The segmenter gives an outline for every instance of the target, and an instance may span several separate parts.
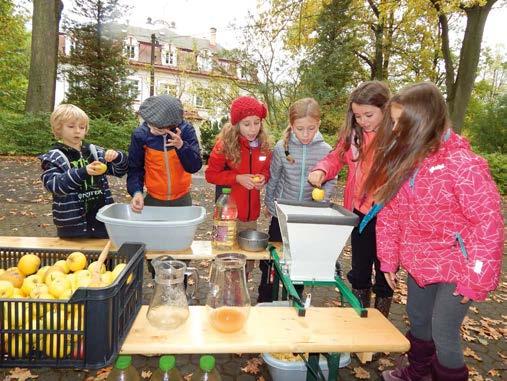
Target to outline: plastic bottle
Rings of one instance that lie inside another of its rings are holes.
[[[236,229],[238,211],[237,206],[230,194],[230,188],[223,188],[222,192],[216,203],[214,211],[214,216],[212,244],[213,248],[220,250],[228,250],[232,249],[236,241]]]
[[[201,368],[194,372],[191,378],[191,381],[221,381],[221,377],[215,367],[215,358],[210,355],[204,355],[200,357],[200,361],[199,364]]]
[[[176,360],[174,356],[169,355],[165,355],[160,357],[159,362],[159,368],[155,371],[153,373],[149,381],[182,381],[184,380],[179,371],[175,366]]]
[[[109,374],[106,380],[109,381],[141,381],[141,378],[138,373],[136,369],[132,366],[131,361],[132,363],[132,357],[128,355],[119,355],[112,370]]]

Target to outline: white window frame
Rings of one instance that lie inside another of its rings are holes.
[[[139,59],[139,43],[135,37],[131,36],[127,36],[124,41],[124,52],[128,59],[138,61]]]
[[[171,66],[176,67],[177,65],[177,49],[174,45],[170,44],[164,44],[162,48],[161,57],[161,59],[162,65],[167,66]]]

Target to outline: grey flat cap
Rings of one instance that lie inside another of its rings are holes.
[[[177,126],[183,121],[183,107],[181,101],[177,98],[167,95],[160,95],[158,96],[153,96],[146,99],[141,105],[139,109],[139,113],[144,120],[145,121],[154,127],[161,128],[172,126]]]

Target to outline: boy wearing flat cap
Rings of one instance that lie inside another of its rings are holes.
[[[202,162],[198,140],[193,126],[183,119],[183,107],[181,101],[174,97],[166,95],[148,97],[140,106],[139,113],[144,121],[132,134],[129,150],[129,167],[127,179],[127,189],[132,198],[131,203],[132,211],[141,212],[144,206],[190,206],[192,202],[190,193],[191,179],[191,174],[197,172],[202,166]],[[146,196],[142,195],[146,186]]]

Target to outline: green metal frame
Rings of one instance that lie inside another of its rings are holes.
[[[299,316],[305,316],[306,310],[303,302],[294,287],[294,284],[287,274],[283,272],[278,253],[273,245],[269,245],[268,249],[276,271],[273,283],[273,301],[278,299],[280,280],[283,285],[282,294],[282,300],[289,298],[293,306],[297,311]],[[362,318],[367,317],[368,311],[363,307],[361,303],[343,281],[340,277],[335,277],[334,281],[306,281],[296,282],[296,284],[302,284],[313,287],[336,287],[340,292],[340,299],[342,306],[344,298],[358,314]],[[319,364],[319,359],[320,353],[310,353],[307,360],[301,355],[308,369],[306,381],[316,381],[325,380]],[[340,353],[322,353],[327,359],[329,371],[327,381],[338,381],[338,374],[340,359]]]

